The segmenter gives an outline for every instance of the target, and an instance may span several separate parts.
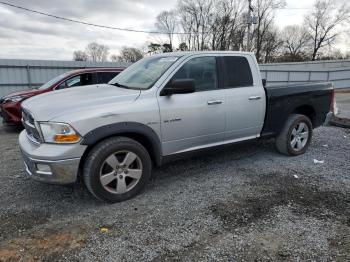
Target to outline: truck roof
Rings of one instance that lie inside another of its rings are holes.
[[[170,52],[158,54],[152,55],[155,56],[163,56],[161,57],[168,56],[175,56],[180,57],[193,55],[202,54],[234,54],[249,55],[253,55],[253,53],[251,52],[233,51],[180,51],[176,52]]]

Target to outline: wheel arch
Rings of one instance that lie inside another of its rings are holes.
[[[100,142],[111,137],[118,136],[124,136],[133,139],[143,145],[149,153],[153,163],[157,166],[160,166],[162,161],[162,152],[160,139],[154,130],[146,125],[134,122],[123,122],[99,127],[91,131],[84,136],[81,142],[82,145],[87,145],[87,148],[84,153],[81,159],[80,163],[81,167],[84,163],[87,156],[93,147]]]
[[[315,126],[316,120],[316,112],[313,106],[309,105],[300,105],[292,110],[289,115],[294,114],[301,114],[307,116],[310,120],[313,126]]]

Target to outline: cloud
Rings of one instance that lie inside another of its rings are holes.
[[[0,6],[0,44],[2,48],[0,50],[0,58],[26,58],[35,59],[39,58],[54,59],[71,59],[73,51],[77,49],[84,49],[89,42],[96,41],[108,45],[111,49],[111,53],[117,53],[122,46],[136,46],[141,47],[148,38],[148,34],[140,33],[133,33],[100,28],[77,24],[48,17],[1,5]],[[156,16],[163,10],[171,9],[176,4],[176,0],[160,1],[162,0],[117,0],[101,0],[97,1],[93,0],[53,0],[49,1],[35,0],[26,1],[22,0],[12,0],[11,4],[22,6],[31,9],[68,18],[99,24],[119,27],[146,30],[152,30]]]
[[[133,46],[141,48],[145,46],[145,42],[160,38],[157,36],[141,33],[125,32],[82,25],[56,19],[5,6],[0,4],[0,58],[12,58],[70,60],[74,51],[78,49],[84,49],[89,42],[95,41],[108,45],[111,49],[111,53],[117,53],[122,46]],[[162,11],[172,9],[176,4],[177,0],[55,0],[46,1],[40,0],[10,0],[9,3],[52,14],[73,19],[104,25],[144,30],[154,30],[155,17]],[[288,9],[276,11],[276,25],[281,27],[289,24],[302,23],[304,14],[311,9]],[[311,8],[314,1],[296,0],[287,0],[288,7],[297,8]]]

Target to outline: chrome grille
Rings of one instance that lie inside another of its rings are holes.
[[[33,116],[27,111],[23,109],[22,112],[22,121],[26,131],[27,137],[33,142],[37,144],[39,144],[41,141],[40,135],[35,125],[35,121]]]

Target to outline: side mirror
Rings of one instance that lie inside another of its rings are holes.
[[[195,92],[195,83],[194,79],[180,79],[176,80],[173,80],[169,86],[164,87],[161,93],[162,96],[168,96],[174,94],[182,94],[191,93]]]
[[[266,87],[267,80],[266,79],[262,79],[263,88],[264,87]]]

